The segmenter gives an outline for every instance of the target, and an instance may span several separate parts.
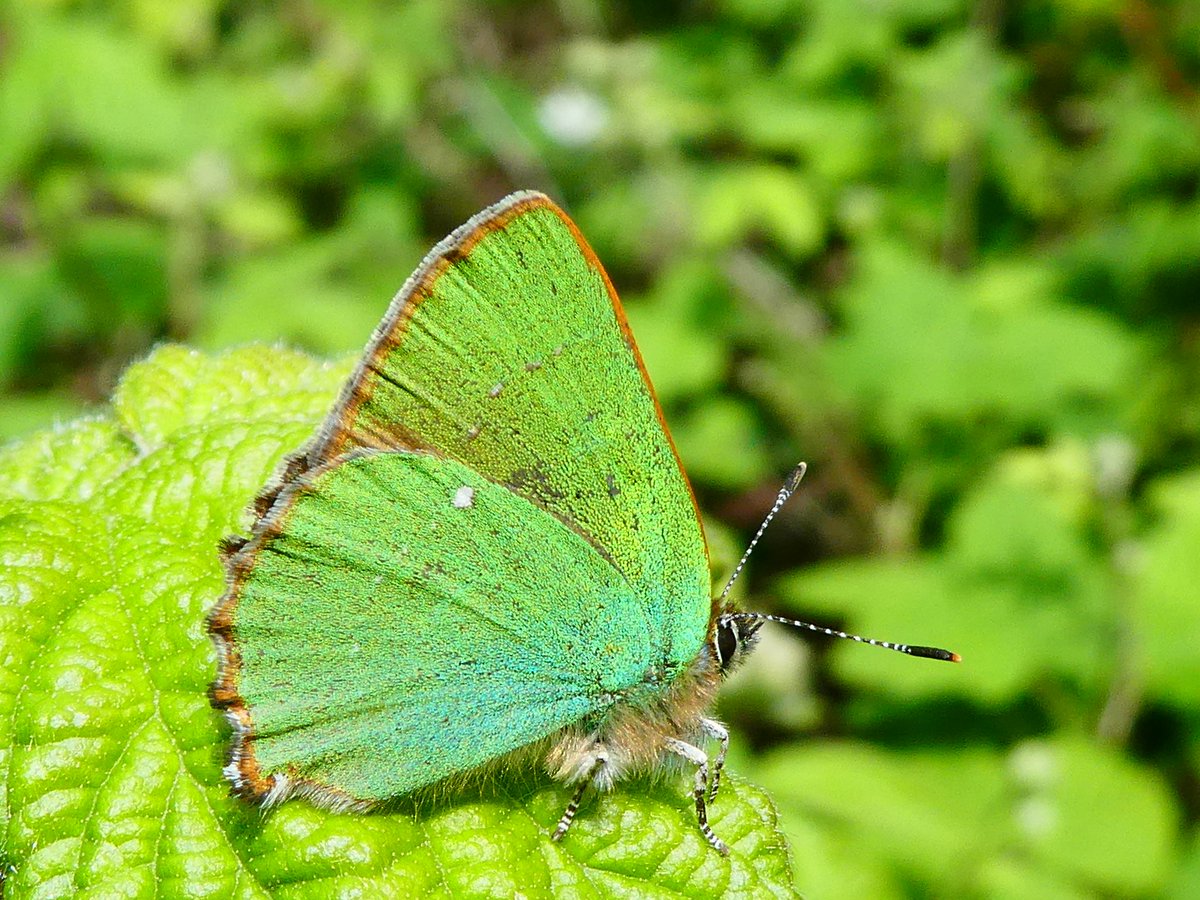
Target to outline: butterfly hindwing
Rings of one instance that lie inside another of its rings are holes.
[[[625,580],[590,544],[550,515],[454,461],[426,455],[366,451],[293,483],[271,531],[248,549],[253,563],[233,602],[240,664],[236,688],[253,721],[253,764],[244,775],[261,785],[268,775],[284,773],[292,783],[316,785],[357,800],[377,801],[408,792],[471,768],[601,711],[641,683],[649,648],[644,612]],[[551,559],[556,577],[545,577]]]

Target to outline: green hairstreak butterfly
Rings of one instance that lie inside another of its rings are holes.
[[[332,809],[362,810],[533,748],[554,778],[579,786],[553,836],[565,835],[583,794],[679,756],[696,767],[694,798],[701,830],[714,848],[728,852],[706,822],[706,806],[716,795],[729,734],[708,712],[721,679],[752,646],[758,626],[770,619],[849,638],[841,632],[737,609],[710,594],[708,557],[700,517],[616,293],[593,252],[567,215],[542,194],[523,191],[481,212],[435,247],[396,296],[336,404],[310,444],[289,459],[255,502],[251,536],[226,540],[227,591],[207,619],[220,659],[211,699],[234,727],[226,774],[236,794],[269,805],[297,796]],[[870,641],[912,655],[957,660],[949,651]],[[796,486],[801,467],[781,490],[772,515]]]

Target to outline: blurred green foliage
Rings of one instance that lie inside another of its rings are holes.
[[[568,206],[618,284],[710,523],[716,561],[728,568],[792,462],[807,458],[810,478],[755,556],[743,602],[885,637],[953,646],[966,660],[955,670],[859,648],[773,637],[726,693],[721,712],[738,725],[736,771],[769,787],[793,843],[798,886],[810,896],[1197,897],[1200,886],[1200,6],[1186,1],[786,0],[479,2],[75,2],[6,3],[0,40],[0,435],[22,434],[101,400],[126,364],[166,337],[213,349],[265,338],[335,356],[361,346],[390,297],[431,242],[514,187],[541,187]]]

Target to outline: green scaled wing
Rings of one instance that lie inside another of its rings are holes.
[[[362,451],[297,483],[276,535],[256,551],[253,572],[237,604],[236,629],[242,658],[241,693],[254,718],[256,763],[264,773],[287,771],[306,782],[330,786],[357,800],[383,800],[470,768],[607,707],[642,679],[649,638],[645,616],[622,577],[591,545],[551,516],[456,462],[418,454]],[[530,618],[531,597],[555,614]],[[546,577],[549,562],[562,577]]]
[[[272,774],[288,774],[332,800],[374,800],[400,794],[474,767],[577,721],[593,722],[615,703],[650,700],[695,659],[712,627],[706,551],[698,513],[615,294],[595,256],[565,214],[540,194],[517,194],[482,212],[435,248],[398,294],[319,435],[260,500],[251,541],[230,553],[231,588],[209,618],[222,660],[213,700],[226,709],[236,729],[229,775],[245,794],[269,795]]]
[[[600,264],[570,219],[542,194],[516,194],[478,215],[433,250],[395,299],[322,435],[309,452],[309,466],[354,446],[436,448],[553,513],[588,535],[636,588],[671,641],[671,623],[684,622],[687,653],[695,654],[695,628],[707,628],[710,606],[706,550],[696,508],[615,292]]]

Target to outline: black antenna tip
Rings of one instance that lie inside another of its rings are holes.
[[[795,491],[799,485],[806,472],[807,466],[807,462],[800,462],[789,474],[785,482],[785,489],[789,494]]]
[[[910,646],[907,651],[909,655],[917,657],[927,658],[958,663],[961,661],[961,656],[954,652],[939,648],[923,646]]]

